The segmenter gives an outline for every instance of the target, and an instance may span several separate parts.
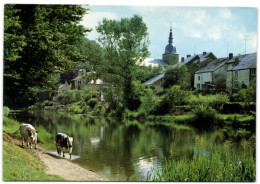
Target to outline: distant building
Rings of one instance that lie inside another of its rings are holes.
[[[163,84],[164,72],[163,74],[159,74],[151,78],[142,84],[146,85],[153,86],[155,89],[157,93],[161,92],[163,91],[162,82]]]
[[[209,63],[217,58],[216,57],[212,52],[206,53],[208,52],[204,52],[201,54],[196,54],[192,56],[191,55],[187,55],[186,60],[183,56],[181,59],[181,61],[179,64],[180,66],[185,65],[187,66],[188,72],[187,81],[190,87],[193,88],[194,86],[194,76],[195,72],[204,67]]]
[[[231,92],[242,88],[246,88],[251,86],[255,86],[256,84],[256,65],[257,57],[256,53],[251,53],[253,54],[248,54],[239,56],[231,61],[229,64],[233,64],[231,65],[227,72],[226,87],[227,91]]]
[[[166,45],[164,54],[162,54],[162,59],[160,59],[148,58],[141,62],[140,65],[141,66],[159,66],[159,65],[163,66],[174,65],[179,63],[179,54],[177,54],[176,49],[176,48],[173,44],[172,29],[171,27],[168,40],[168,44]]]
[[[61,84],[58,89],[58,93],[63,93],[72,88],[71,87],[69,84],[65,83],[66,84]]]
[[[201,90],[206,91],[210,90],[227,91],[231,92],[234,90],[241,89],[243,84],[243,87],[248,87],[255,84],[256,76],[256,53],[251,54],[241,55],[234,57],[231,52],[228,57],[216,59],[211,62],[205,67],[195,72],[194,77],[194,88],[197,90]]]
[[[78,76],[75,78],[71,80],[71,89],[76,89],[80,90],[81,89],[85,86],[85,82],[84,78],[86,74],[86,70],[85,69],[81,69],[79,70],[78,71]]]

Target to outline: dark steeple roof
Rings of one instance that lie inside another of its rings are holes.
[[[172,32],[172,28],[170,28],[170,31],[168,43],[170,43],[166,46],[165,51],[164,55],[165,54],[176,53],[176,47],[172,45],[173,41]]]

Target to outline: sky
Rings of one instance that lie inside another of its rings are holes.
[[[110,5],[90,5],[86,7],[89,8],[88,14],[83,19],[82,24],[85,26],[93,29],[93,31],[87,35],[87,38],[97,41],[98,35],[95,29],[98,24],[103,18],[120,20],[122,18],[130,18],[135,14],[142,16],[143,20],[146,24],[148,29],[150,43],[149,48],[151,58],[161,59],[168,41],[169,34],[171,25],[173,30],[173,45],[175,45],[180,58],[189,55],[199,54],[205,51],[214,53],[217,58],[226,57],[229,53],[233,53],[234,55],[257,52],[257,8],[253,7],[213,7],[169,6],[144,6]]]

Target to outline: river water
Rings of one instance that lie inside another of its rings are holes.
[[[24,112],[17,112],[9,115],[21,122],[33,124],[31,125],[36,126],[43,125],[46,130],[54,135],[60,131],[74,138],[73,149],[73,158],[72,162],[76,163],[85,168],[91,170],[110,181],[147,181],[148,174],[153,175],[151,167],[161,169],[165,159],[173,159],[178,160],[184,157],[191,158],[202,152],[209,156],[211,154],[212,146],[219,151],[225,152],[228,151],[234,152],[238,155],[244,151],[243,147],[250,144],[254,144],[254,133],[243,128],[240,128],[235,131],[232,127],[223,127],[220,129],[203,130],[184,125],[177,125],[172,123],[164,124],[158,124],[158,122],[146,122],[130,121],[113,118],[107,118],[91,117],[84,115],[70,115],[60,114],[53,112],[45,112],[41,111],[32,113]],[[50,152],[56,152],[54,145]],[[253,151],[256,147],[252,145]]]

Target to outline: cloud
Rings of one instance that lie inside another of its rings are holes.
[[[98,24],[98,22],[101,22],[104,18],[111,19],[118,19],[119,17],[116,13],[108,12],[94,12],[90,11],[89,14],[87,14],[84,16],[82,22],[81,20],[81,25],[85,26],[87,28],[91,28],[92,30],[91,32],[87,34],[87,37],[92,40],[94,40],[96,39],[98,35],[95,29]]]

